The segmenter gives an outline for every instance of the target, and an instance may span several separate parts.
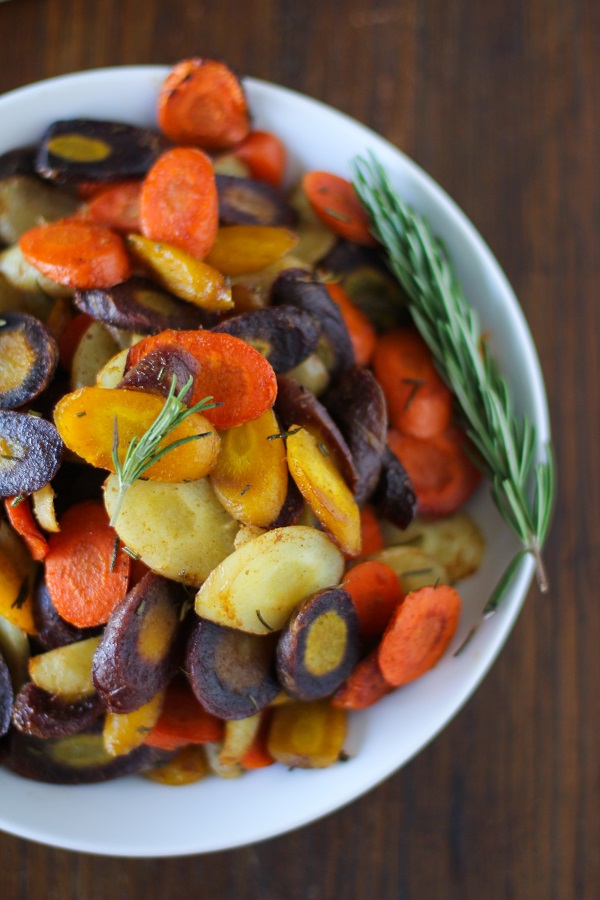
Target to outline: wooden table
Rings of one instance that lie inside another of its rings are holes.
[[[599,703],[600,666],[598,412],[600,407],[599,344],[600,121],[597,113],[600,88],[600,5],[592,0],[452,0],[302,0],[221,0],[217,3],[182,0],[15,0],[0,6],[0,92],[68,71],[114,64],[168,62],[193,54],[222,56],[242,72],[281,83],[332,104],[380,131],[414,158],[456,199],[491,245],[518,294],[536,342],[546,378],[560,474],[560,496],[546,557],[553,590],[545,599],[534,589],[513,633],[485,682],[449,727],[410,764],[369,795],[324,820],[286,836],[234,852],[172,860],[113,860],[54,850],[0,834],[0,896],[5,900],[44,898],[88,900],[186,900],[191,897],[275,900],[373,900],[449,898],[464,900],[588,900],[600,896]]]

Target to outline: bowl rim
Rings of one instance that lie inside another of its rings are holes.
[[[249,837],[198,847],[192,840],[187,847],[153,847],[148,852],[139,847],[123,848],[112,843],[109,835],[102,842],[77,835],[68,843],[39,828],[14,825],[0,808],[0,828],[19,837],[66,849],[102,855],[137,857],[179,856],[230,849],[258,842],[284,834],[318,820],[350,804],[394,774],[436,737],[471,697],[497,658],[521,610],[534,574],[534,562],[528,555],[521,562],[511,587],[510,601],[497,622],[491,637],[469,683],[468,689],[459,694],[445,709],[445,713],[427,739],[414,748],[393,767],[371,773],[370,777],[362,779],[346,797],[331,804],[324,790],[306,815],[289,815],[286,823],[274,826],[266,821]],[[523,364],[529,376],[533,407],[529,412],[536,426],[538,455],[543,444],[550,440],[550,422],[547,398],[539,358],[523,311],[504,272],[489,247],[465,213],[437,182],[400,149],[363,123],[317,99],[289,88],[260,79],[247,77],[242,80],[249,91],[251,103],[257,98],[268,100],[275,96],[288,102],[306,104],[337,121],[360,128],[365,137],[380,151],[400,161],[401,167],[432,200],[434,207],[440,207],[459,226],[461,233],[491,272],[506,305],[506,314],[525,353]],[[121,75],[143,81],[157,79],[157,85],[171,68],[166,65],[126,65],[93,68],[49,78],[17,88],[0,96],[0,113],[47,88],[52,90],[79,82],[84,88],[86,82]]]

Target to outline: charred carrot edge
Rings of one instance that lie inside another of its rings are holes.
[[[108,516],[102,504],[95,501],[86,501],[69,508],[60,521],[61,531],[51,536],[45,561],[46,583],[50,596],[59,615],[69,623],[81,628],[105,624],[114,609],[127,593],[130,573],[130,556],[119,546],[115,531],[110,527]]]
[[[336,234],[346,239],[365,246],[376,246],[377,242],[371,234],[369,220],[360,203],[352,185],[349,181],[330,173],[319,171],[313,171],[306,174],[302,181],[302,188],[316,215]]]
[[[269,132],[256,130],[249,133],[242,143],[233,148],[232,154],[246,164],[253,178],[266,182],[277,188],[281,186],[284,176],[287,156],[284,144],[278,137]]]
[[[70,218],[36,227],[24,233],[19,240],[19,245],[25,258],[43,274],[59,283],[70,287],[83,289],[111,287],[130,276],[130,262],[122,239],[114,232],[104,226],[77,218]]]
[[[349,710],[360,710],[370,707],[392,691],[393,687],[386,681],[381,672],[378,662],[378,653],[377,648],[359,662],[345,683],[337,690],[332,699],[332,706]]]
[[[453,587],[445,585],[423,587],[408,594],[403,602],[397,609],[384,634],[378,649],[378,663],[384,679],[393,686],[401,686],[418,678],[434,667],[446,650],[456,630],[461,610],[461,598]]]
[[[417,497],[417,509],[423,515],[440,516],[449,515],[459,509],[469,498],[481,481],[481,475],[467,453],[465,447],[466,438],[458,428],[450,427],[446,432],[427,441],[407,435],[403,435],[393,429],[388,432],[388,445],[403,465],[410,479]]]
[[[198,58],[190,58],[179,62],[171,71],[160,89],[157,107],[158,128],[172,141],[179,144],[193,144],[209,151],[230,149],[245,139],[250,129],[250,118],[244,90],[238,76],[224,63],[217,60]]]
[[[403,594],[398,577],[391,567],[379,561],[366,561],[358,564],[348,571],[344,577],[344,585],[351,597],[358,614],[360,631],[363,639],[379,638],[383,633],[396,609],[403,602]]]
[[[22,497],[17,504],[13,506],[16,498],[12,497],[5,499],[4,504],[7,517],[11,525],[24,541],[34,561],[42,561],[46,558],[48,551],[48,542],[36,524],[32,511],[30,497]]]
[[[427,439],[443,433],[450,424],[453,402],[451,392],[441,379],[435,367],[431,352],[415,328],[406,327],[389,332],[378,339],[372,357],[373,370],[385,394],[391,425],[402,432],[418,438]]]
[[[167,750],[176,750],[188,744],[199,744],[221,740],[223,733],[223,723],[202,707],[185,681],[181,678],[177,678],[168,685],[161,715],[145,741],[149,745]]]
[[[213,166],[208,156],[199,149],[188,147],[177,147],[163,154],[149,171],[143,183],[140,202],[140,222],[143,235],[149,239],[170,244],[184,250],[201,259],[208,254],[214,243],[218,230],[218,198]]]
[[[354,304],[340,283],[328,283],[326,287],[331,298],[338,306],[348,330],[354,351],[356,365],[365,366],[369,364],[376,345],[377,339],[375,329],[365,314]]]

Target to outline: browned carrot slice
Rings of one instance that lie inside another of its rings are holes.
[[[375,561],[366,561],[355,566],[344,577],[344,587],[351,596],[358,614],[360,631],[363,638],[367,639],[378,638],[383,634],[393,613],[403,599],[403,594],[398,577],[392,568],[383,563]]]
[[[216,238],[218,227],[218,199],[214,172],[211,160],[200,149],[179,147],[164,153],[151,168],[143,182],[140,205],[140,219],[142,232],[147,238],[171,244],[184,250],[199,258],[203,258],[210,250]]]
[[[60,616],[68,622],[78,627],[96,626],[107,622],[111,613],[127,592],[130,566],[130,558],[117,543],[116,532],[110,527],[107,513],[100,502],[86,501],[70,508],[60,519],[61,532],[51,535],[46,561],[46,584],[53,603]]]
[[[331,700],[332,706],[349,710],[356,710],[368,708],[393,690],[392,686],[386,681],[381,672],[378,661],[378,651],[374,650],[369,655],[359,662],[345,683],[340,687]]]
[[[159,347],[172,345],[182,347],[199,361],[201,368],[193,386],[192,404],[210,396],[224,405],[206,411],[206,418],[214,424],[217,429],[228,429],[257,418],[273,405],[277,391],[277,380],[271,365],[260,353],[244,341],[228,334],[205,331],[177,331],[169,330],[144,339],[132,347],[129,352],[127,365],[130,369],[149,353]]]
[[[194,144],[210,151],[228,149],[239,143],[247,136],[250,126],[249,113],[243,88],[239,79],[227,65],[217,60],[197,58],[190,58],[179,62],[172,70],[163,84],[159,94],[157,114],[159,126],[163,133],[174,142],[182,144]]]
[[[138,180],[133,180],[111,185],[95,195],[90,201],[85,214],[92,221],[106,226],[123,233],[135,232],[140,230],[140,203],[142,182]]]
[[[379,645],[378,662],[383,678],[392,686],[400,686],[416,679],[435,666],[446,650],[456,630],[461,610],[461,599],[454,587],[443,585],[423,587],[408,594],[403,603],[398,606]]]
[[[183,679],[176,678],[167,688],[163,709],[157,722],[145,741],[148,745],[168,750],[174,750],[190,744],[200,744],[220,740],[223,734],[223,724],[219,719],[204,710],[194,695],[191,689]]]
[[[417,497],[417,508],[420,514],[433,516],[448,515],[456,511],[463,505],[479,484],[481,476],[465,449],[465,437],[459,429],[450,427],[445,433],[425,441],[390,429],[388,439],[390,448],[400,461],[407,472]]]
[[[452,395],[435,368],[431,352],[415,328],[404,328],[392,331],[379,338],[373,354],[373,369],[386,397],[390,421],[394,428],[418,438],[426,439],[442,433],[448,427],[452,412]]]
[[[123,241],[116,233],[101,225],[73,218],[58,221],[28,230],[18,241],[24,257],[43,274],[61,284],[80,289],[111,287],[130,276],[130,263]]]
[[[305,175],[302,182],[303,189],[314,211],[325,224],[336,234],[346,239],[365,246],[376,246],[377,243],[371,233],[369,220],[350,182],[333,174],[320,171],[312,171]]]
[[[267,182],[275,187],[280,187],[283,180],[287,156],[284,144],[277,136],[269,132],[256,130],[249,133],[245,140],[233,149],[233,155],[244,162],[250,171],[251,176],[256,179]]]
[[[5,509],[9,522],[23,539],[33,559],[37,561],[45,560],[48,550],[48,542],[37,526],[32,511],[29,497],[25,497],[14,507],[15,498],[7,498],[4,502]]]

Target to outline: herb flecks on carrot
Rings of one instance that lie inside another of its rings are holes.
[[[209,252],[215,240],[218,229],[218,200],[214,170],[210,158],[198,148],[178,147],[164,153],[151,168],[144,180],[141,193],[140,210],[141,229],[145,237],[174,245],[201,259]]]
[[[130,262],[122,239],[114,232],[102,225],[73,218],[36,227],[24,233],[19,241],[20,249],[27,260],[44,275],[61,284],[78,289],[107,288],[127,279],[130,274]]]
[[[423,587],[408,594],[402,604],[398,607],[383,636],[378,650],[378,663],[384,679],[393,686],[404,685],[418,678],[434,667],[446,650],[456,630],[461,610],[461,599],[456,590],[448,585]]]
[[[130,557],[120,547],[114,555],[116,534],[109,524],[108,516],[100,502],[86,501],[69,508],[60,521],[61,532],[51,535],[45,563],[47,588],[58,614],[69,623],[81,628],[105,624],[114,609],[127,593],[130,568]]]
[[[158,100],[157,116],[160,129],[173,142],[181,144],[193,144],[209,151],[214,151],[230,149],[245,139],[250,129],[250,118],[245,95],[240,80],[226,64],[217,60],[198,58],[182,60],[175,65],[161,87]]]
[[[313,171],[306,174],[302,181],[303,190],[315,213],[336,235],[365,246],[376,246],[377,242],[371,233],[370,222],[350,182],[336,175],[320,171]]]

